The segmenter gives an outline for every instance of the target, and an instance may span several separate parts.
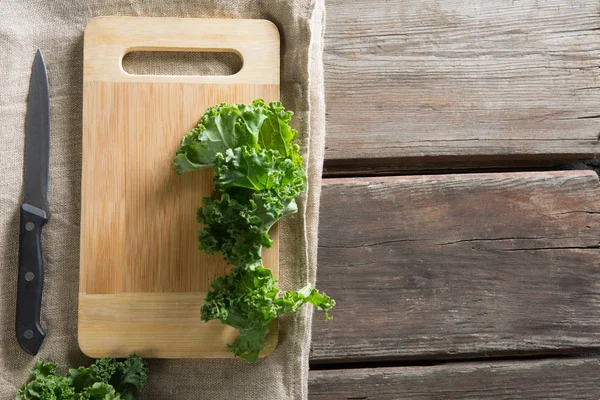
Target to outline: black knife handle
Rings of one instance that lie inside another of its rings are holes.
[[[43,288],[43,265],[41,243],[41,237],[42,227],[48,219],[47,213],[43,210],[26,203],[21,205],[20,222],[20,238],[16,320],[16,333],[18,342],[24,351],[32,355],[37,354],[45,337],[45,332],[40,325],[41,304]]]

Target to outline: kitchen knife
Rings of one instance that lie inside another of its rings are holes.
[[[29,91],[26,125],[25,148],[24,197],[20,212],[20,234],[16,321],[16,333],[18,342],[24,351],[32,355],[37,354],[45,337],[45,332],[40,324],[41,304],[43,285],[43,264],[41,242],[42,227],[48,219],[48,184],[50,119],[48,82],[46,68],[41,51],[38,49],[33,63]]]

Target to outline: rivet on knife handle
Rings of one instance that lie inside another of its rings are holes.
[[[45,211],[25,203],[21,207],[18,290],[17,297],[16,332],[19,345],[29,354],[36,355],[45,337],[45,332],[41,326],[40,319],[41,302],[43,290],[43,264],[41,246],[41,230],[47,219],[47,215]]]

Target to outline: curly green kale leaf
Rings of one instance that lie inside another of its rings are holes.
[[[114,386],[120,395],[122,400],[131,400],[135,399],[141,390],[148,376],[148,370],[147,363],[140,357],[136,355],[132,355],[122,363],[117,371],[111,378],[109,382]]]
[[[123,398],[115,391],[114,387],[106,383],[102,382],[97,382],[90,386],[85,388],[81,393],[80,400],[122,400]]]
[[[291,159],[284,156],[277,150],[258,149],[242,146],[235,149],[228,149],[224,155],[217,155],[214,173],[215,189],[220,192],[225,193],[234,188],[245,188],[253,191],[272,190],[279,192],[287,190],[286,197],[295,197],[306,189],[306,176],[301,166],[294,164]],[[288,192],[293,189],[293,193]]]
[[[261,264],[263,247],[271,247],[273,243],[268,233],[273,224],[284,215],[295,212],[297,208],[294,198],[282,198],[276,193],[269,191],[255,193],[244,204],[224,193],[220,199],[203,198],[204,207],[198,210],[197,217],[198,222],[205,225],[199,234],[199,248],[209,254],[222,253],[229,264],[251,268]]]
[[[87,387],[92,385],[98,381],[102,381],[102,379],[98,379],[92,372],[91,368],[81,367],[75,369],[69,369],[67,373],[67,377],[69,378],[74,389],[76,393],[80,393]]]
[[[311,303],[317,308],[326,312],[326,318],[329,318],[327,312],[335,305],[335,301],[323,293],[320,293],[309,285],[298,291],[286,291],[280,296],[271,271],[261,266],[252,269],[234,268],[231,274],[213,279],[212,290],[208,293],[202,308],[202,319],[206,321],[218,319],[223,323],[238,329],[240,333],[239,339],[227,346],[236,356],[251,362],[255,362],[264,346],[264,339],[269,331],[268,324],[282,314],[297,311],[304,303]]]
[[[223,103],[207,109],[197,127],[193,129],[184,136],[180,149],[177,151],[174,162],[177,167],[177,173],[181,173],[214,166],[216,154],[224,154],[227,149],[235,148],[245,145],[249,147],[255,147],[259,138],[259,132],[260,128],[267,117],[264,101],[258,100],[249,105],[241,104],[231,104]]]
[[[209,254],[222,253],[229,264],[253,266],[260,264],[262,247],[272,247],[272,242],[266,230],[261,228],[263,222],[256,214],[256,206],[251,204],[242,204],[224,193],[220,199],[203,198],[204,207],[198,210],[197,217],[198,222],[204,224],[204,228],[199,234],[199,248]]]
[[[77,399],[75,391],[69,378],[62,376],[56,376],[57,364],[50,363],[38,360],[34,368],[30,373],[33,379],[23,385],[19,390],[16,396],[16,400],[42,399],[47,400],[73,400]]]
[[[106,383],[114,387],[122,400],[127,400],[134,399],[139,393],[148,376],[148,368],[146,363],[142,358],[134,354],[122,362],[110,357],[100,359],[90,366],[89,370],[96,381]]]
[[[76,369],[70,369],[65,376],[56,376],[57,364],[38,361],[31,373],[33,379],[22,386],[16,397],[17,400],[39,399],[48,400],[134,400],[139,393],[147,377],[148,370],[147,365],[139,356],[133,355],[124,361],[119,361],[110,357],[99,359],[89,367],[80,367]]]
[[[295,164],[301,166],[303,160],[298,153],[298,146],[292,143],[298,133],[288,125],[294,113],[285,110],[281,102],[272,102],[267,105],[261,98],[248,105],[222,103],[207,109],[197,127],[188,132],[182,140],[181,147],[176,153],[174,163],[177,168],[177,173],[182,173],[214,166],[216,154],[224,155],[227,149],[234,149],[244,145],[249,147],[276,150]]]
[[[291,143],[297,137],[297,131],[291,128],[289,124],[294,112],[286,111],[281,102],[272,102],[265,108],[264,112],[267,117],[263,124],[261,125],[258,140],[259,145],[264,149],[270,149],[278,151],[287,158],[291,159],[293,163],[301,167],[302,159],[298,152],[298,145]]]
[[[226,261],[235,266],[232,274],[213,280],[213,290],[207,296],[202,312],[202,320],[218,319],[240,331],[240,338],[228,348],[237,356],[254,363],[264,345],[264,339],[269,330],[268,324],[283,313],[294,312],[303,304],[310,303],[327,312],[336,303],[327,296],[308,286],[296,292],[279,293],[271,272],[262,266],[262,248],[272,246],[269,230],[283,216],[297,211],[296,197],[306,190],[306,176],[297,144],[292,144],[298,133],[289,126],[293,113],[285,110],[281,103],[275,102],[266,105],[263,100],[257,100],[249,105],[235,105],[223,104],[208,109],[198,126],[184,137],[174,160],[178,173],[214,166],[213,178],[218,196],[203,198],[203,207],[197,211],[197,221],[204,225],[199,235],[199,248],[208,253],[222,253]]]
[[[114,358],[110,357],[100,359],[96,360],[94,364],[89,367],[90,374],[94,377],[96,381],[109,383],[112,377],[122,368],[123,363],[118,361]]]
[[[222,194],[220,199],[203,198],[204,207],[198,210],[197,220],[205,226],[199,235],[200,248],[209,254],[221,252],[230,264],[238,266],[244,265],[251,268],[261,264],[261,247],[271,247],[272,243],[268,233],[273,224],[283,216],[298,211],[295,199],[306,188],[306,176],[301,167],[292,163],[290,159],[283,157],[277,150],[255,150],[243,146],[234,150],[228,149],[225,157],[217,156],[214,177],[216,187]]]

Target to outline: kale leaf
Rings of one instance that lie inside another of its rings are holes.
[[[266,108],[264,101],[256,101],[249,105],[232,105],[224,103],[208,108],[205,112],[198,126],[186,134],[183,139],[180,148],[177,152],[174,162],[176,164],[178,173],[188,172],[198,169],[212,167],[217,154],[224,154],[227,149],[234,148],[244,145],[251,147],[256,146],[259,138],[259,128],[267,117]]]
[[[289,159],[282,157],[277,150],[254,150],[243,146],[234,150],[229,149],[225,157],[217,156],[214,177],[216,188],[222,194],[220,199],[203,198],[203,207],[197,212],[197,220],[205,226],[199,235],[200,249],[210,254],[221,252],[229,263],[237,266],[244,265],[250,268],[260,265],[262,260],[261,253],[262,247],[271,247],[272,243],[268,233],[273,224],[284,215],[296,212],[297,208],[295,198],[306,189],[306,177],[304,171]]]
[[[202,308],[202,320],[207,321],[218,318],[223,323],[240,330],[240,338],[228,346],[235,356],[254,362],[258,359],[260,351],[264,346],[264,339],[269,330],[268,324],[282,314],[297,311],[304,303],[311,303],[317,308],[326,312],[326,319],[329,317],[327,313],[336,303],[324,293],[320,293],[309,285],[298,291],[285,291],[281,296],[276,286],[277,282],[269,269],[259,266],[253,269],[235,267],[230,275],[215,278],[212,283],[213,290],[208,293]]]
[[[296,197],[306,190],[306,176],[297,144],[292,144],[297,133],[289,124],[294,113],[285,110],[281,103],[273,102],[267,105],[260,98],[249,105],[224,103],[208,109],[197,127],[186,134],[174,160],[178,173],[213,167],[213,178],[218,196],[203,198],[203,207],[197,211],[197,222],[203,224],[199,237],[199,248],[209,254],[221,253],[229,264],[234,266],[231,274],[214,279],[202,309],[202,319],[206,321],[218,319],[240,331],[240,338],[228,346],[235,356],[255,362],[264,346],[264,339],[269,331],[268,324],[282,314],[295,311],[306,302],[327,313],[336,302],[310,286],[297,291],[279,292],[271,271],[262,267],[262,248],[272,246],[269,230],[283,216],[297,211]]]
[[[31,373],[32,379],[19,389],[16,400],[42,399],[47,400],[134,400],[139,393],[147,377],[148,372],[147,363],[137,355],[133,355],[124,361],[119,361],[110,357],[96,360],[90,367],[80,367],[76,369],[70,369],[64,377],[56,375],[57,364],[49,363],[39,360]]]
[[[67,377],[56,375],[57,364],[45,362],[39,359],[30,373],[33,379],[23,385],[19,390],[16,396],[16,400],[40,399],[49,400],[73,400],[77,399],[75,391],[71,384],[71,380]]]
[[[85,388],[82,392],[80,396],[80,400],[122,400],[123,398],[115,391],[114,387],[104,382],[97,382],[90,386]]]
[[[148,375],[148,368],[146,362],[140,357],[136,355],[133,355],[120,364],[120,366],[115,374],[111,378],[109,382],[113,385],[121,396],[121,400],[131,400],[135,399],[141,390],[143,385],[147,379]]]

